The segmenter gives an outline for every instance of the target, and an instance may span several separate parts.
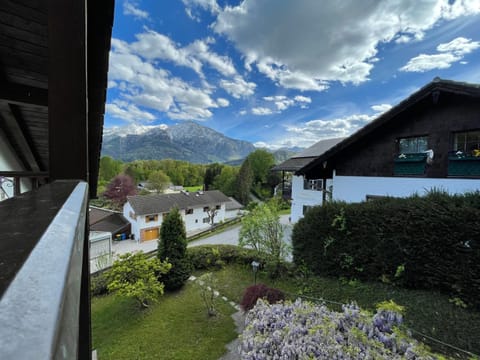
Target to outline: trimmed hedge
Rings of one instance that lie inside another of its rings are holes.
[[[260,258],[257,252],[252,249],[247,249],[232,245],[202,245],[188,248],[187,251],[190,261],[194,268],[198,270],[205,269],[220,268],[224,265],[233,263],[250,265],[253,260],[258,261],[264,264],[265,260]]]
[[[453,196],[437,191],[423,197],[415,196],[403,199],[393,198],[380,199],[368,202],[349,204],[336,202],[313,208],[294,227],[292,237],[294,260],[296,264],[304,264],[316,274],[370,280],[392,282],[415,289],[435,289],[454,295],[475,306],[480,306],[480,192],[470,194]]]

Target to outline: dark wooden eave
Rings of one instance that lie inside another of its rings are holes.
[[[386,112],[359,130],[349,137],[340,142],[314,160],[297,171],[296,174],[308,176],[316,172],[326,172],[331,173],[332,169],[332,160],[350,147],[363,139],[374,131],[383,126],[394,119],[397,115],[425,99],[430,98],[435,102],[442,93],[448,93],[466,96],[476,98],[480,98],[480,84],[473,84],[441,79],[437,77],[432,81]]]
[[[70,126],[70,122],[81,126],[79,122],[67,115],[60,120],[49,113],[50,95],[56,99],[70,93],[69,89],[62,89],[62,83],[58,81],[58,76],[73,82],[81,73],[77,64],[72,64],[67,58],[73,48],[78,45],[80,49],[73,59],[77,62],[81,61],[83,43],[83,59],[86,55],[85,75],[85,101],[88,106],[84,112],[87,119],[84,146],[80,137],[79,144],[72,142],[72,147],[85,146],[88,157],[80,175],[73,177],[89,181],[91,196],[95,196],[102,136],[104,107],[106,98],[108,60],[113,22],[114,0],[85,0],[77,2],[73,0],[1,0],[0,8],[0,134],[14,152],[21,167],[13,170],[35,173],[47,173],[47,181],[68,177],[64,174],[75,174],[77,164],[71,164],[67,159],[69,154],[51,142],[62,138],[75,140],[75,126]],[[86,27],[86,37],[82,35],[81,11],[88,11]],[[67,71],[68,65],[78,70],[72,73]],[[52,85],[57,89],[53,95],[49,91]],[[67,12],[75,6],[79,11]],[[56,134],[52,135],[50,129],[54,126]],[[59,161],[64,162],[57,172]],[[64,121],[64,127],[56,121]],[[71,103],[64,107],[72,109]],[[63,44],[70,42],[67,49]],[[63,29],[60,33],[55,28]],[[1,173],[7,169],[0,169]]]

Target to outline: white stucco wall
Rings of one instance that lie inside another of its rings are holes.
[[[391,196],[396,197],[407,197],[414,194],[423,195],[430,190],[434,188],[446,191],[452,194],[480,190],[480,180],[476,179],[462,179],[444,178],[440,179],[432,178],[383,177],[334,176],[333,181],[333,199],[336,200],[350,202],[358,202],[365,201],[367,195]]]
[[[291,215],[291,221],[295,223],[301,218],[303,217],[303,206],[314,206],[321,205],[322,203],[323,192],[315,190],[304,190],[304,176],[295,176],[295,174],[292,178],[292,192]]]
[[[130,222],[131,226],[131,232],[134,236],[137,242],[140,238],[140,229],[138,223],[138,221],[135,220],[130,217],[130,212],[134,213],[133,209],[130,204],[128,202],[124,204],[123,211],[123,216]],[[137,219],[138,220],[139,216]]]
[[[124,205],[123,212],[124,217],[131,223],[131,231],[134,235],[136,240],[140,239],[140,233],[142,229],[148,229],[154,227],[160,227],[162,223],[163,218],[162,214],[158,214],[158,221],[151,221],[147,223],[145,220],[146,216],[145,215],[137,216],[135,220],[130,217],[130,212],[134,212],[130,204],[128,202]],[[208,216],[207,212],[204,212],[202,207],[193,208],[193,214],[186,215],[185,209],[181,209],[180,213],[185,224],[186,232],[190,232],[204,229],[208,229],[211,225],[202,221]],[[219,223],[225,220],[225,203],[222,203],[217,213],[214,219],[214,223]]]

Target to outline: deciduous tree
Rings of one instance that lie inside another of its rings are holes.
[[[252,247],[260,253],[265,255],[269,263],[272,267],[272,275],[276,275],[282,262],[286,258],[288,247],[283,239],[284,227],[280,222],[279,207],[277,199],[272,199],[267,203],[262,203],[257,206],[243,218],[240,232],[239,245]]]
[[[104,196],[112,201],[116,208],[120,209],[127,200],[127,196],[136,195],[137,191],[135,184],[132,178],[127,175],[122,174],[114,177],[110,183],[107,186]]]
[[[170,179],[163,171],[159,170],[152,172],[148,178],[148,187],[150,190],[154,190],[156,193],[160,193],[164,192],[165,188],[166,190],[170,184]]]

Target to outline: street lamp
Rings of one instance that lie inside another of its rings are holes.
[[[256,286],[256,278],[258,270],[260,263],[254,260],[251,264],[254,275],[254,283]]]

